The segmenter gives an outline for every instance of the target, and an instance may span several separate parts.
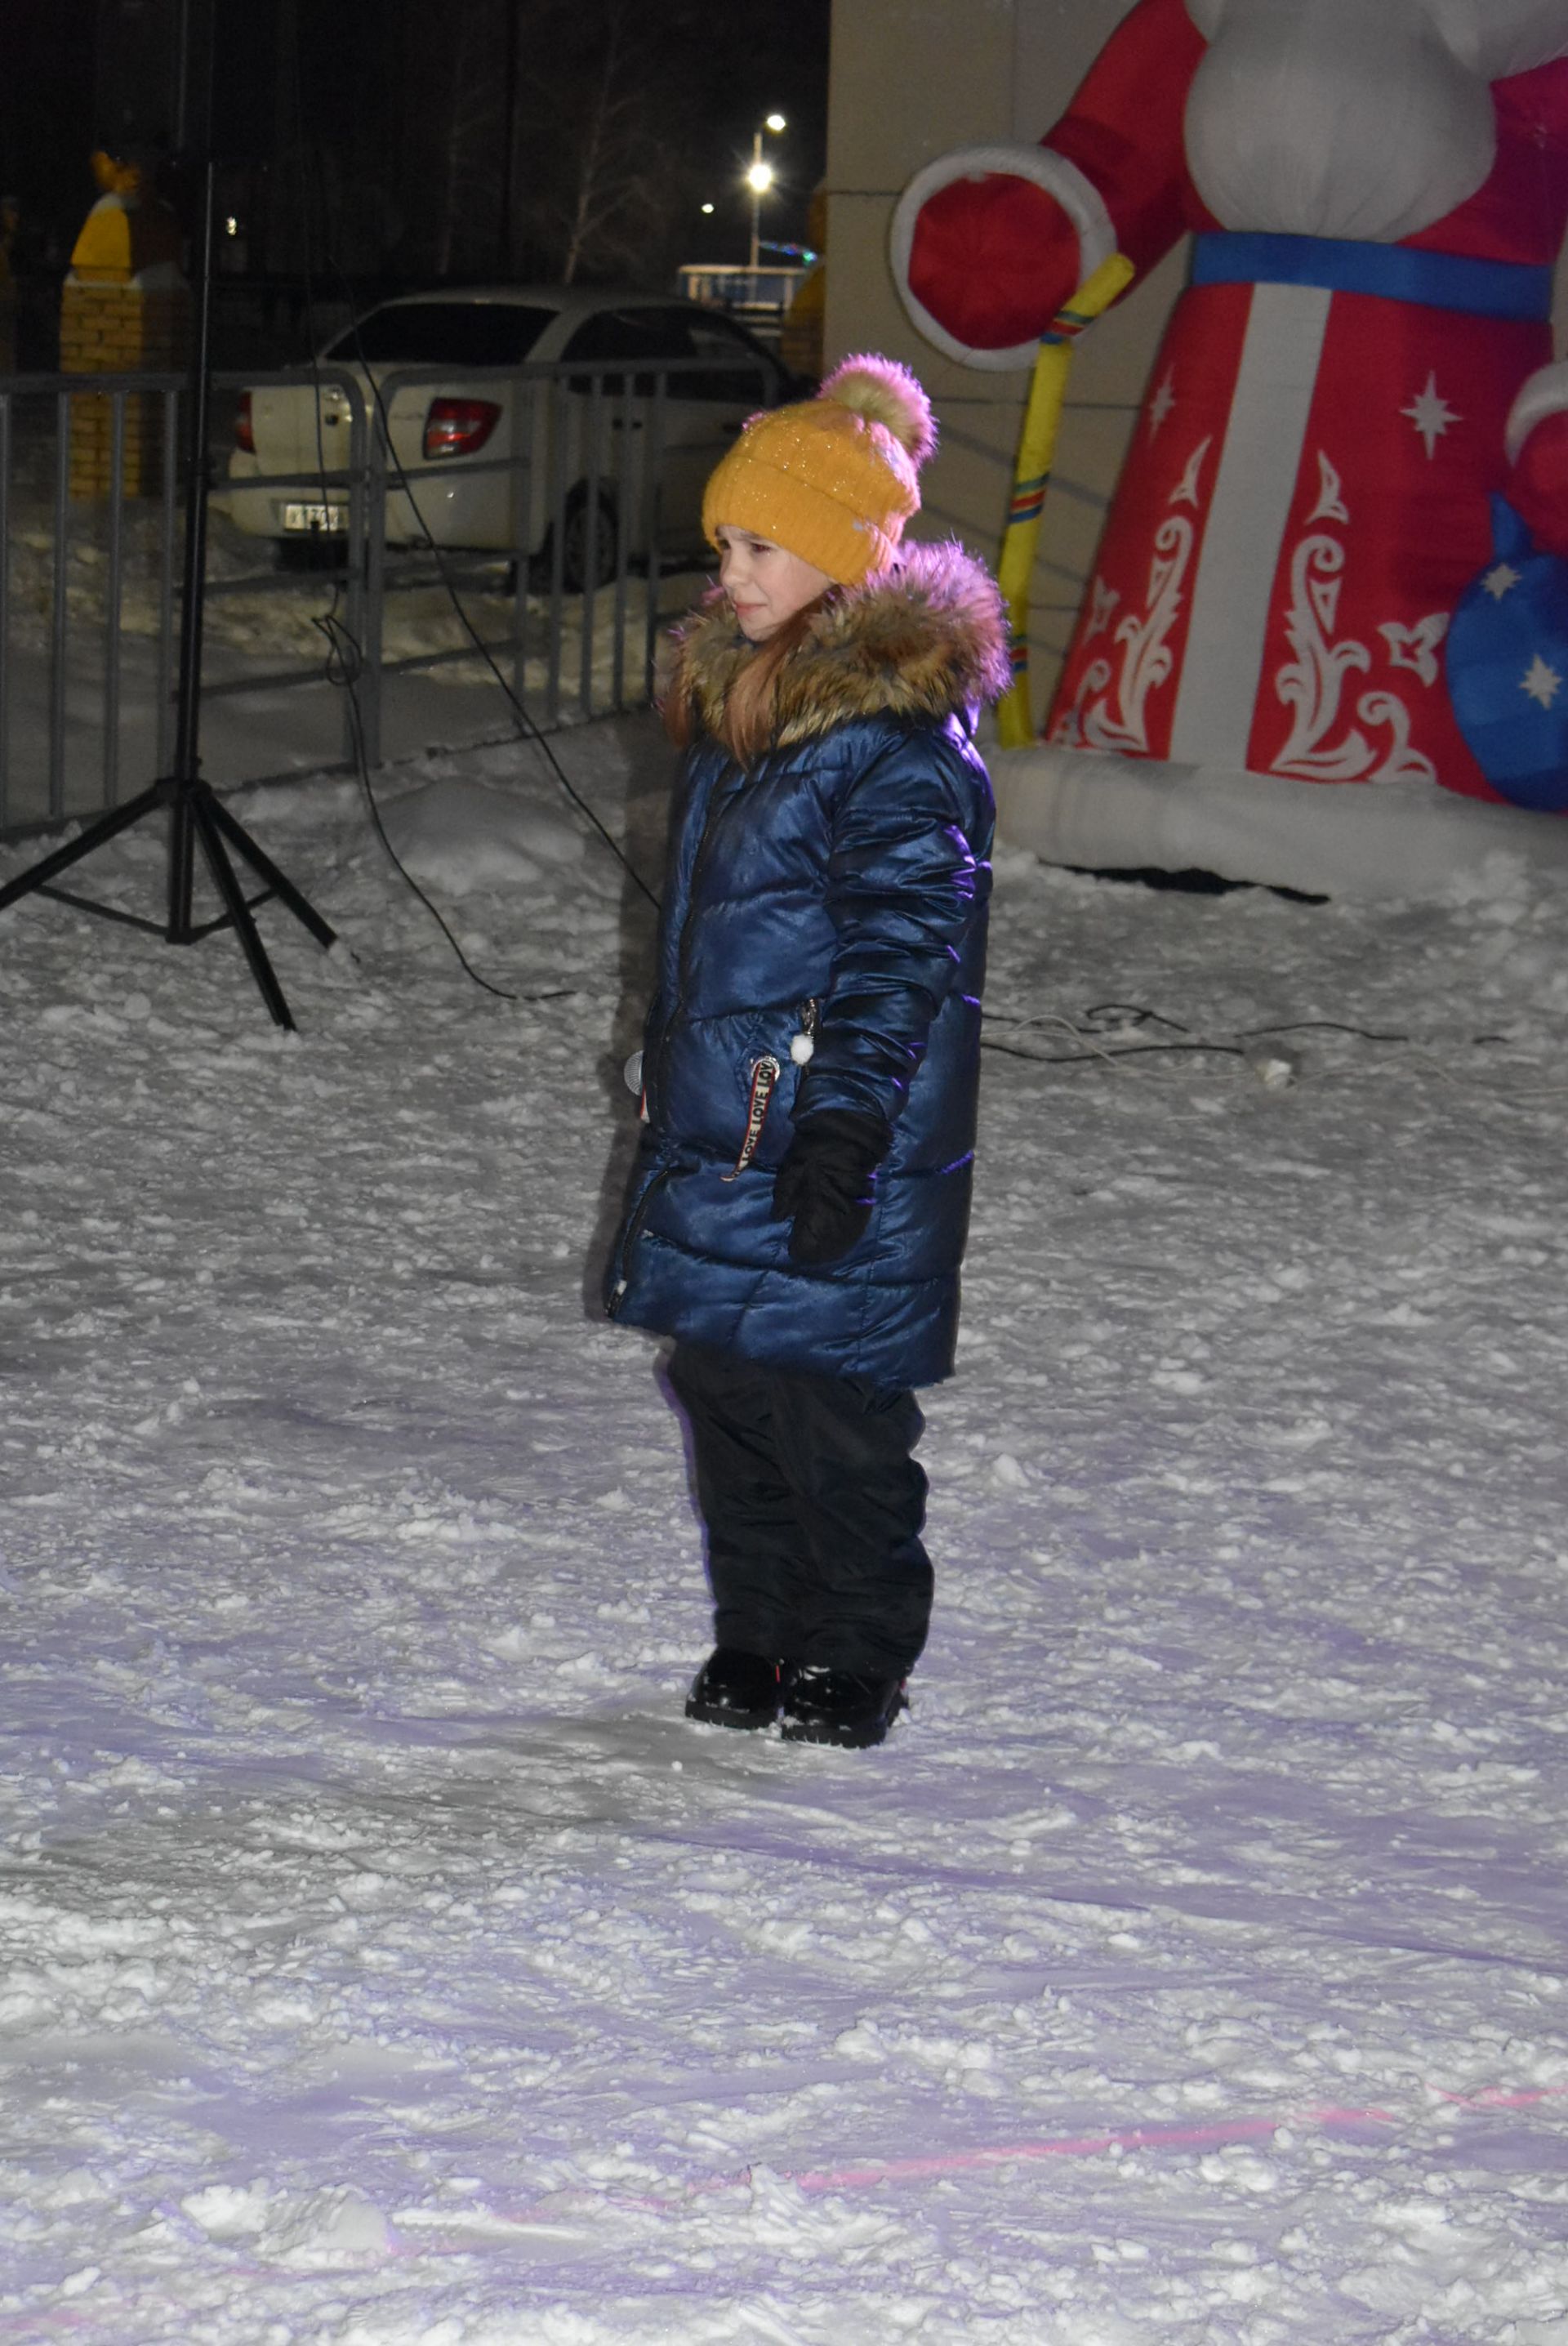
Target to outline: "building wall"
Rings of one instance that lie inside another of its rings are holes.
[[[934,400],[942,430],[942,451],[926,473],[921,535],[956,534],[993,564],[999,549],[1028,373],[969,371],[938,354],[911,325],[894,291],[887,258],[888,228],[897,197],[917,168],[954,147],[983,141],[1035,142],[1063,110],[1093,58],[1133,0],[834,0],[829,126],[826,354],[829,363],[855,349],[881,349],[915,367]],[[1032,614],[1032,670],[1038,711],[1043,714],[1093,562],[1095,546],[1158,340],[1186,271],[1184,249],[1081,341],[1042,535]]]

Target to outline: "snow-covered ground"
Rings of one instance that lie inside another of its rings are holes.
[[[651,1342],[597,1316],[596,1260],[634,1136],[617,1063],[636,1037],[647,916],[528,750],[429,759],[382,782],[389,817],[496,997],[474,987],[382,854],[350,784],[280,786],[238,809],[342,934],[329,957],[273,907],[261,919],[302,1032],[276,1034],[229,940],[183,952],[32,897],[0,916],[6,1208],[0,1231],[4,1454],[0,2339],[129,2346],[1562,2346],[1568,2338],[1568,1555],[1563,1428],[1568,1371],[1568,989],[1563,887],[1495,864],[1461,902],[1362,909],[1156,893],[1001,859],[991,1036],[1074,1065],[990,1056],[961,1376],[927,1397],[939,1613],[908,1717],[880,1752],[844,1755],[688,1726],[680,1705],[708,1622],[683,1449]],[[567,736],[562,762],[655,865],[663,755],[640,722]],[[1288,1025],[1299,1074],[1283,1086],[1233,1052],[1095,1056]],[[80,880],[156,909],[162,844],[138,831]]]

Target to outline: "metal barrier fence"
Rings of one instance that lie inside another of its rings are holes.
[[[316,369],[214,377],[214,412],[230,424],[243,400],[256,447],[216,463],[204,609],[203,769],[216,782],[384,760],[433,740],[428,697],[409,715],[398,697],[409,679],[475,682],[494,701],[493,738],[518,720],[543,729],[639,705],[649,696],[657,630],[693,593],[674,565],[701,567],[700,494],[708,471],[770,383],[690,360],[653,365],[569,363],[509,368]],[[180,461],[184,376],[132,374],[0,376],[0,835],[104,811],[168,770],[172,752],[183,532]],[[101,496],[72,495],[72,429],[82,401],[107,403],[107,469]]]

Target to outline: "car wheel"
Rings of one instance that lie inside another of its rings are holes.
[[[563,545],[563,575],[566,591],[575,594],[607,584],[616,575],[617,518],[614,502],[602,493],[592,505],[585,490],[576,489],[568,499],[564,518]]]

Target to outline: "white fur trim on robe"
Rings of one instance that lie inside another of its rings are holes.
[[[955,149],[924,168],[908,185],[894,212],[891,231],[891,260],[894,277],[906,309],[921,333],[946,355],[975,369],[996,371],[1033,366],[1040,346],[1035,337],[1003,350],[973,350],[943,329],[910,291],[909,270],[916,221],[921,209],[935,195],[961,179],[996,174],[1025,178],[1054,198],[1073,221],[1079,238],[1078,284],[1083,284],[1116,250],[1115,231],[1103,198],[1084,173],[1064,157],[1045,147],[995,145]]]

